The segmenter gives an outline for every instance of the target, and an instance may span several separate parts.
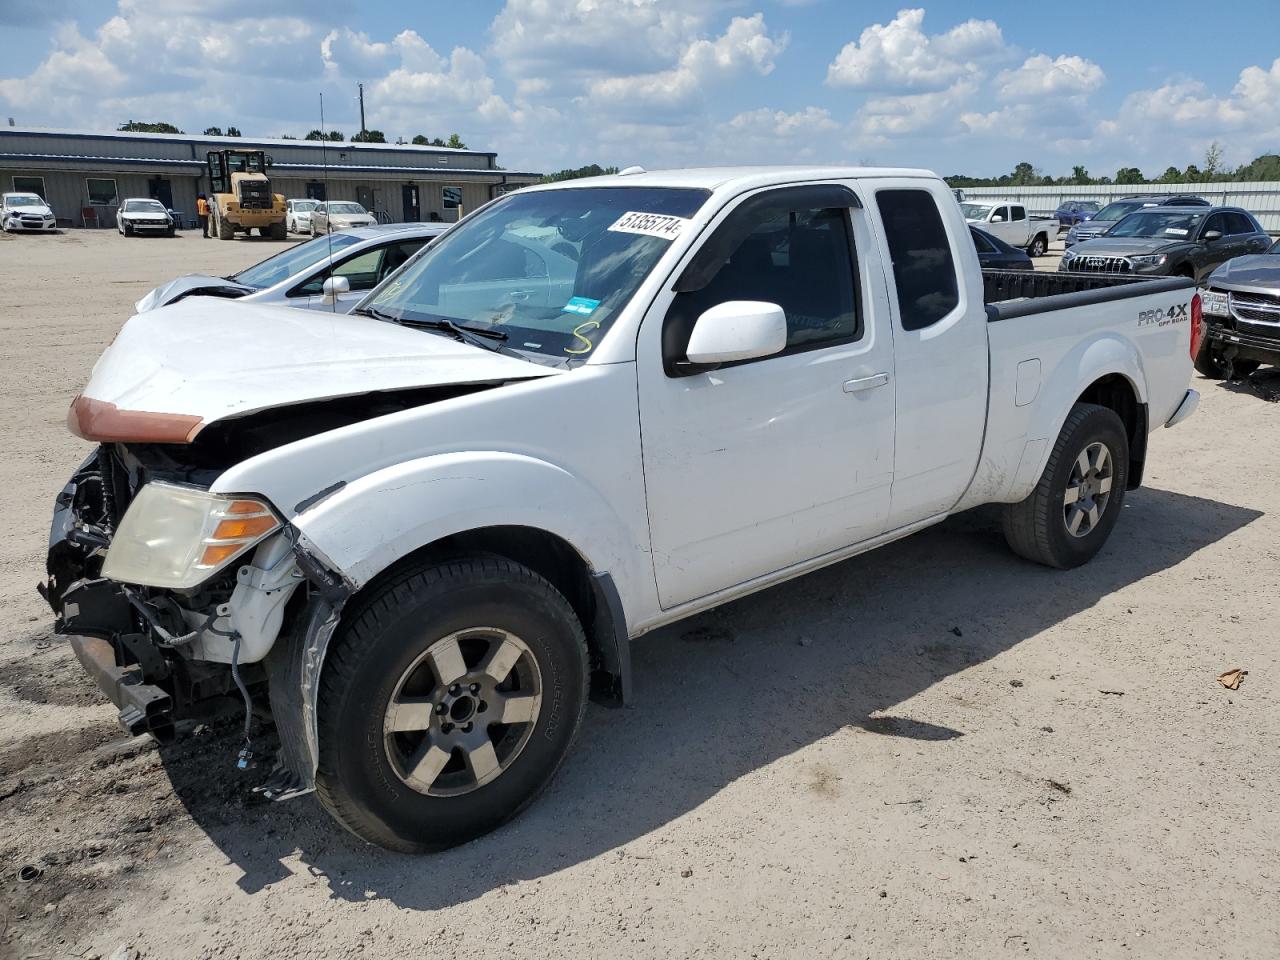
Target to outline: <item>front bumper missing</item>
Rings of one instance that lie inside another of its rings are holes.
[[[120,710],[119,721],[123,730],[134,737],[148,732],[161,742],[172,741],[174,729],[173,706],[169,693],[158,686],[146,683],[141,665],[118,666],[115,650],[111,643],[99,637],[74,635],[69,637],[69,643],[86,672],[95,682],[104,695]]]

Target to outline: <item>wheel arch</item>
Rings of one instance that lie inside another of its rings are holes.
[[[609,571],[594,571],[585,556],[565,538],[542,528],[514,524],[477,527],[448,534],[408,552],[365,583],[348,601],[353,604],[407,567],[424,562],[442,562],[477,555],[499,556],[523,565],[550,582],[576,612],[584,631],[590,656],[592,694],[595,699],[613,705],[621,705],[630,699],[631,678],[628,630],[622,601]]]
[[[1140,400],[1134,383],[1122,373],[1111,373],[1098,378],[1083,391],[1075,402],[1095,404],[1111,410],[1116,413],[1124,424],[1129,443],[1128,479],[1126,489],[1132,490],[1140,487],[1146,458],[1149,421],[1147,405]]]
[[[1149,429],[1145,375],[1141,358],[1133,342],[1117,334],[1108,333],[1082,343],[1059,362],[1037,401],[1038,410],[1026,427],[1024,435],[1028,446],[1039,444],[1035,460],[1023,462],[1003,494],[995,499],[1005,502],[1017,502],[1031,492],[1047,464],[1054,442],[1077,403],[1094,403],[1114,410],[1124,423],[1130,446],[1128,487],[1132,489],[1140,483],[1146,454],[1146,440]]]

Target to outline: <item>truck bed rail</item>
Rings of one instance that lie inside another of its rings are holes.
[[[1157,293],[1179,291],[1194,288],[1194,280],[1183,277],[1144,277],[1127,274],[1094,274],[1058,273],[985,269],[983,274],[986,309],[989,321],[993,322],[1056,310],[1097,304]]]

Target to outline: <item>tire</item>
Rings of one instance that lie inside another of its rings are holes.
[[[1261,364],[1260,361],[1240,359],[1235,359],[1231,362],[1228,379],[1233,380],[1238,380],[1246,378],[1258,369]]]
[[[1222,360],[1212,348],[1210,339],[1206,335],[1194,360],[1194,369],[1207,379],[1218,380],[1226,380],[1226,367]]]
[[[1039,482],[1026,500],[1004,507],[1003,520],[1004,535],[1011,549],[1022,558],[1060,569],[1074,568],[1088,562],[1105,544],[1122,510],[1128,477],[1129,443],[1124,424],[1113,410],[1096,405],[1079,403],[1073,407],[1055,443]],[[1103,464],[1098,463],[1099,447],[1107,452]]]
[[[216,234],[219,239],[226,240],[232,240],[235,236],[235,228],[234,224],[227,222],[223,216],[219,215],[216,221],[217,225]]]
[[[486,834],[521,811],[547,786],[569,750],[587,704],[588,660],[583,630],[569,603],[550,583],[524,566],[502,558],[487,556],[410,566],[362,598],[344,618],[322,671],[318,702],[320,756],[316,780],[319,801],[347,829],[366,841],[403,853],[442,850]],[[502,679],[494,681],[479,666],[503,651]],[[527,719],[505,724],[492,721],[504,710]],[[406,732],[387,732],[393,722]]]
[[[166,236],[171,238],[176,236],[176,227],[170,226],[166,231]]]
[[[1047,239],[1044,234],[1039,234],[1033,240],[1027,251],[1029,255],[1034,258],[1044,256],[1047,251],[1048,243]]]
[[[126,223],[123,227],[123,235],[126,237],[132,237],[134,234],[133,228]]]
[[[314,238],[318,236],[315,225],[314,220],[309,223],[310,237]]]
[[[279,241],[287,239],[287,231],[285,223],[283,221],[272,224],[265,233],[270,239]]]

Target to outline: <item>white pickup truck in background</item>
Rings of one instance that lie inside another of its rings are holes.
[[[125,728],[163,738],[218,697],[250,701],[268,697],[282,748],[265,790],[280,798],[316,790],[326,809],[361,838],[401,851],[435,850],[483,834],[517,813],[547,784],[569,749],[591,691],[615,702],[630,696],[630,641],[656,628],[912,533],[978,504],[1004,503],[1004,534],[1018,555],[1058,568],[1086,563],[1105,543],[1143,472],[1149,432],[1187,417],[1197,400],[1188,383],[1199,330],[1199,300],[1190,281],[980,271],[968,228],[946,184],[925,170],[851,168],[739,168],[635,173],[520,190],[476,211],[372,291],[350,316],[323,317],[282,308],[195,298],[133,317],[107,349],[69,414],[72,430],[98,445],[57,499],[44,592],[84,666],[119,708]]]
[[[1025,250],[1031,257],[1040,257],[1046,253],[1051,239],[1056,238],[1059,225],[1055,219],[1029,216],[1025,206],[1012,200],[973,199],[962,202],[960,206],[967,222],[997,237],[1011,245]]]

